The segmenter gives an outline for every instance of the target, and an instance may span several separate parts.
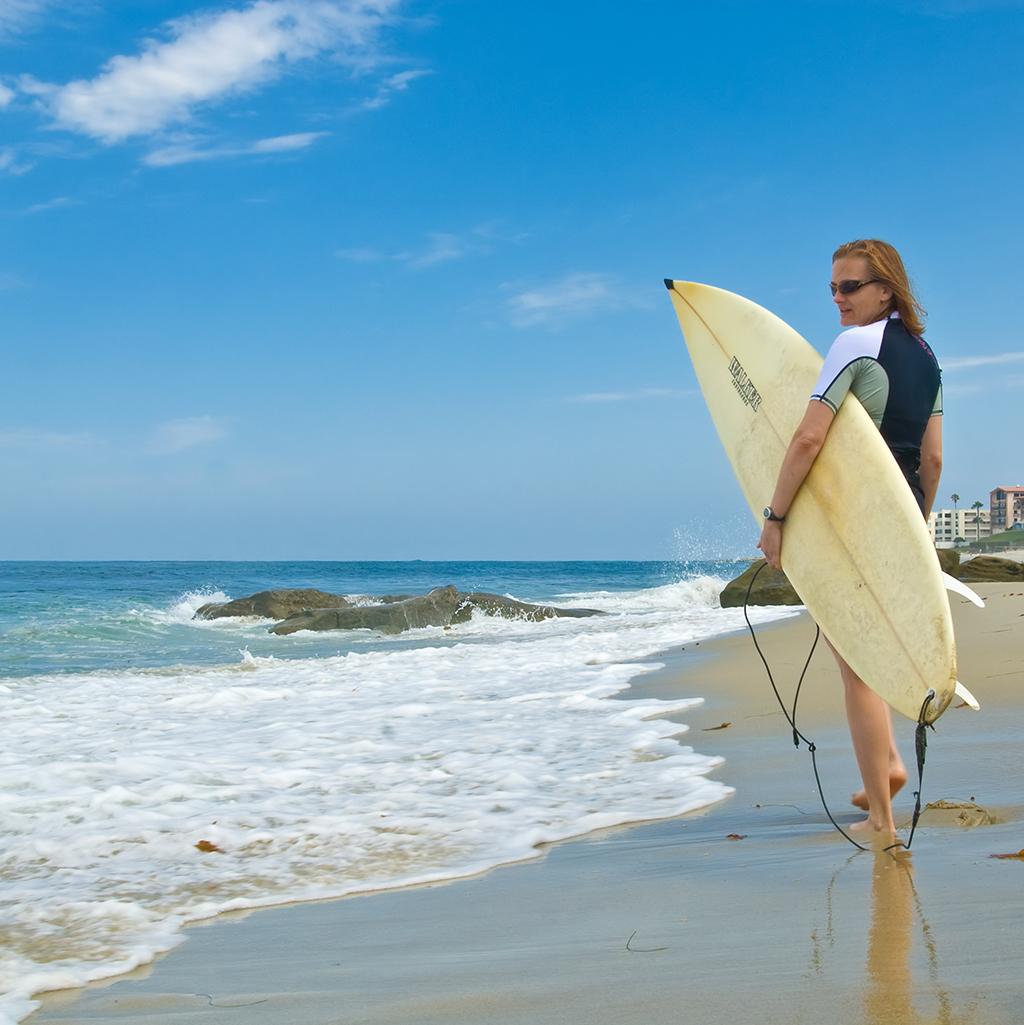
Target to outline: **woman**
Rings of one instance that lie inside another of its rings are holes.
[[[925,517],[931,512],[941,470],[941,384],[939,366],[922,337],[924,312],[913,294],[900,254],[888,243],[871,239],[845,243],[833,255],[831,290],[844,328],[829,351],[811,400],[787,450],[769,506],[758,545],[770,566],[780,570],[785,516],[825,440],[834,417],[846,393],[852,392],[865,406],[896,459]],[[895,744],[890,707],[863,682],[833,649],[843,680],[848,721],[864,789],[853,796],[853,803],[868,812],[868,818],[851,828],[888,837],[895,832],[891,798],[905,784],[908,774]]]

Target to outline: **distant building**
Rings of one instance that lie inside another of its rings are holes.
[[[1017,485],[1013,487],[999,487],[990,492],[990,507],[991,533],[996,534],[1013,528],[1016,523],[1024,523],[1024,486]]]
[[[968,542],[987,537],[992,533],[991,527],[990,512],[983,508],[977,509],[967,508],[933,510],[928,519],[928,529],[933,541],[937,547],[951,547],[958,537]]]

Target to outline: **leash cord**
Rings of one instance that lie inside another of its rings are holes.
[[[815,637],[796,686],[791,713],[787,710],[774,679],[768,662],[761,649],[748,614],[749,599],[755,582],[761,571],[767,567],[767,562],[763,562],[753,575],[748,585],[743,607],[744,618],[758,654],[764,666],[777,701],[792,730],[794,746],[798,748],[801,740],[806,744],[811,757],[815,780],[824,811],[835,829],[855,847],[863,851],[869,849],[855,840],[836,822],[829,808],[824,793],[816,761],[816,745],[799,730],[796,724],[797,707],[802,685],[820,636],[820,627],[816,624]],[[918,789],[914,792],[915,804],[909,836],[906,842],[898,841],[883,849],[887,851],[897,848],[910,849],[922,809],[923,777],[927,746],[926,729],[934,729],[934,724],[924,721],[929,706],[936,696],[934,690],[929,689],[921,707],[915,732],[915,751],[918,774]]]
[[[798,748],[801,740],[805,743],[811,756],[812,767],[823,808],[829,820],[837,831],[858,850],[865,851],[869,849],[856,841],[837,823],[830,810],[825,797],[816,761],[816,745],[799,730],[796,724],[796,711],[800,690],[820,635],[820,627],[816,624],[815,638],[799,679],[794,698],[792,715],[787,709],[776,684],[768,662],[759,644],[748,614],[749,599],[754,584],[758,576],[768,565],[765,561],[754,573],[748,585],[743,608],[744,617],[756,650],[764,666],[777,701],[792,730],[794,745]]]

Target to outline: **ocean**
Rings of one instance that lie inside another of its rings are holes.
[[[11,1025],[31,1012],[33,994],[126,972],[182,941],[184,925],[226,911],[454,878],[539,855],[538,845],[621,823],[674,816],[716,802],[732,791],[706,774],[720,763],[707,739],[695,750],[680,739],[685,727],[654,715],[685,711],[701,701],[699,693],[673,702],[627,699],[628,681],[658,668],[657,654],[743,626],[742,611],[718,608],[717,594],[741,563],[695,562],[307,562],[44,562],[0,563],[0,701],[5,729],[0,766],[0,1025]],[[197,607],[271,588],[313,587],[371,601],[376,594],[419,593],[448,584],[534,602],[599,609],[604,616],[528,623],[476,615],[465,624],[388,636],[366,631],[270,635],[267,620],[193,620]],[[762,623],[781,614],[759,608],[751,617]]]

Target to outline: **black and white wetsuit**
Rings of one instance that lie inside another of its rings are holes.
[[[930,417],[942,414],[941,372],[936,359],[926,342],[908,331],[896,312],[886,319],[843,331],[836,339],[827,355],[812,398],[824,402],[836,413],[848,392],[852,392],[869,413],[894,456],[923,512],[924,497],[919,476],[921,442]]]

